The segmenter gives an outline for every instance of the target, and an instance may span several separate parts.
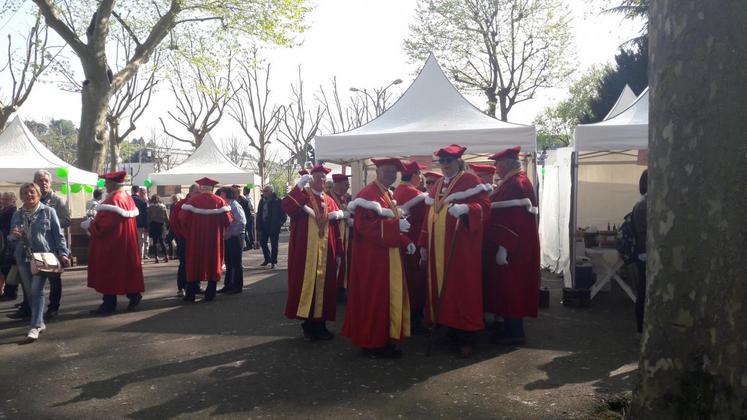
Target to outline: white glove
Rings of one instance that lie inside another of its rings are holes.
[[[420,249],[421,262],[423,262],[427,261],[428,257],[428,251],[426,248],[422,247]]]
[[[307,175],[303,175],[297,180],[296,185],[299,189],[303,189],[313,178],[311,174],[305,174]]]
[[[409,243],[406,249],[406,251],[407,255],[414,255],[417,250],[417,248],[413,242]]]
[[[405,233],[409,232],[411,225],[406,219],[400,219],[399,222],[400,232]]]
[[[500,245],[497,253],[496,256],[496,264],[502,266],[502,265],[506,265],[508,264],[507,257],[507,249]]]
[[[469,211],[469,206],[466,204],[453,204],[449,207],[448,211],[453,217],[457,218],[468,213]]]
[[[80,225],[81,228],[87,231],[90,229],[90,225],[92,220],[91,218],[87,218],[87,219],[81,222]]]
[[[346,210],[343,210],[343,217],[346,219],[350,219],[352,217],[350,212]]]

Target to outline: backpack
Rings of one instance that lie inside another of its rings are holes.
[[[618,227],[616,242],[616,248],[625,263],[627,264],[635,261],[636,256],[635,247],[636,238],[633,220],[633,214],[631,212],[624,216],[624,222]]]

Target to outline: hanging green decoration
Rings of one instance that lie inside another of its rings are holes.
[[[83,186],[80,184],[71,184],[70,187],[70,191],[73,193],[77,193],[81,192]]]
[[[66,179],[68,176],[69,171],[68,170],[66,167],[58,167],[56,170],[56,176],[62,179]]]
[[[62,184],[60,190],[61,193],[63,194],[67,194],[68,192],[68,188],[67,184]]]
[[[87,185],[84,186],[84,191],[87,193],[93,193],[94,189],[93,186]]]
[[[150,179],[148,178],[144,180],[144,185],[146,188],[150,188],[153,184],[153,181]]]
[[[99,179],[97,182],[97,187],[102,188],[105,186],[105,180],[103,179]]]

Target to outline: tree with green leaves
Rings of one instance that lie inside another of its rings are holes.
[[[554,106],[546,108],[535,118],[534,123],[537,127],[537,140],[539,149],[561,147],[570,145],[576,125],[590,122],[594,120],[591,104],[596,98],[601,80],[604,74],[609,71],[609,67],[594,67],[585,74],[569,88],[569,97]]]
[[[76,165],[76,161],[77,155],[76,146],[78,134],[78,129],[72,121],[61,119],[51,119],[48,124],[41,123],[33,120],[29,120],[25,122],[26,125],[35,137],[53,153],[64,161],[72,165]]]
[[[411,25],[409,38],[405,42],[406,53],[414,60],[423,61],[431,51],[439,60],[445,70],[460,88],[483,93],[487,100],[487,114],[493,116],[498,112],[501,120],[507,121],[509,112],[515,105],[533,99],[539,89],[555,86],[570,74],[570,63],[572,55],[572,34],[566,4],[561,0],[418,0],[415,23]]]
[[[137,0],[80,0],[75,2],[48,0],[33,0],[49,26],[63,39],[78,58],[83,69],[85,80],[81,95],[82,101],[80,131],[78,141],[78,164],[81,168],[98,171],[103,169],[107,134],[106,118],[111,97],[136,75],[141,66],[149,61],[161,44],[174,31],[184,27],[196,28],[203,33],[210,33],[214,38],[235,39],[250,38],[278,44],[291,44],[293,34],[303,30],[303,19],[309,9],[305,0],[224,0],[220,1],[202,0],[158,0],[146,2]],[[120,26],[129,35],[136,46],[133,54],[122,66],[112,69],[108,55],[111,43],[110,29],[115,25]]]

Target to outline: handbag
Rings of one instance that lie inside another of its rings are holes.
[[[62,273],[63,269],[62,265],[57,257],[54,253],[44,252],[30,252],[29,254],[30,267],[32,275],[48,277],[53,277]]]

